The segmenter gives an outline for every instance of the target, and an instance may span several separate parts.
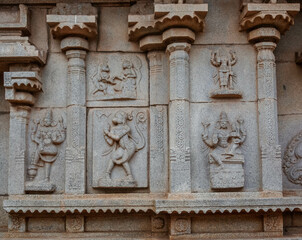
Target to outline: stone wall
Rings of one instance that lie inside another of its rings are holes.
[[[299,239],[302,235],[301,147],[302,137],[302,106],[300,94],[302,89],[301,31],[302,17],[298,1],[242,1],[238,0],[184,1],[143,1],[82,0],[77,3],[55,0],[41,2],[36,0],[15,0],[0,2],[0,147],[0,239],[7,239],[272,239]]]

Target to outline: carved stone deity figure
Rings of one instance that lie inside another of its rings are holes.
[[[283,165],[283,170],[289,181],[295,184],[299,184],[302,185],[302,131],[300,131],[289,143],[286,149],[284,154]]]
[[[36,145],[36,149],[32,160],[28,168],[28,174],[29,180],[26,184],[26,191],[41,192],[53,192],[56,186],[50,182],[51,165],[57,160],[58,154],[58,146],[65,140],[66,134],[66,128],[64,125],[62,116],[58,121],[53,121],[52,110],[49,110],[45,115],[44,119],[40,120],[34,121],[34,125],[33,130],[31,134],[31,139]],[[34,182],[34,180],[37,175],[38,167],[44,167],[44,176],[42,180]]]
[[[140,69],[142,65],[139,58],[135,58],[135,64],[129,60],[124,60],[122,63],[122,69],[120,74],[115,75],[111,76],[110,69],[107,63],[102,65],[98,67],[98,69],[92,77],[94,84],[96,88],[93,92],[93,94],[98,94],[102,100],[119,99],[136,99],[137,95],[137,85],[141,78],[141,74]]]
[[[202,135],[202,139],[206,146],[210,148],[209,156],[211,184],[212,189],[226,189],[239,188],[243,187],[244,183],[244,168],[243,170],[244,157],[240,149],[240,147],[246,138],[246,131],[243,125],[243,119],[239,118],[236,123],[231,125],[225,112],[221,112],[219,120],[217,121],[211,137],[209,137],[209,131],[208,129],[210,125],[209,123],[203,123],[204,128],[204,132]]]
[[[229,50],[229,54],[222,54],[222,53],[218,51],[214,51],[211,55],[211,62],[213,66],[217,67],[217,73],[218,74],[214,75],[214,79],[215,83],[219,82],[219,89],[212,92],[211,93],[211,97],[216,98],[238,98],[242,96],[241,92],[234,89],[235,77],[236,77],[233,71],[232,66],[236,64],[237,60],[237,58],[235,52]]]
[[[127,122],[132,120],[133,118],[132,114],[129,114],[123,111],[119,110],[114,116],[110,125],[109,122],[105,128],[104,126],[104,137],[106,141],[111,147],[111,149],[103,154],[103,156],[110,154],[110,156],[106,172],[104,177],[99,180],[99,185],[102,187],[136,187],[136,182],[132,175],[131,170],[129,163],[137,151],[141,150],[145,145],[145,140],[143,135],[141,131],[136,124],[136,129],[141,139],[137,142],[131,134],[131,130]],[[115,166],[122,166],[126,174],[124,178],[115,180],[111,179],[111,175],[112,171]],[[143,113],[138,113],[135,121],[139,121],[142,116],[138,115]]]
[[[105,95],[110,94],[108,95],[114,94],[114,85],[116,84],[110,77],[110,69],[107,63],[99,67],[99,73],[100,77],[97,79],[96,84],[96,88],[94,92],[92,93],[94,94],[99,91],[104,93],[103,94]]]

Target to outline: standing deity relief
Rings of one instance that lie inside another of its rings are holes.
[[[202,134],[202,139],[208,151],[208,155],[210,167],[210,181],[212,189],[235,189],[244,187],[244,170],[243,166],[244,162],[244,157],[241,150],[241,147],[246,138],[246,131],[243,125],[245,121],[241,118],[238,118],[236,122],[232,124],[229,120],[227,114],[221,111],[219,119],[216,123],[211,135],[209,135],[209,131],[210,123],[206,122],[202,123],[204,130]]]
[[[92,93],[101,100],[126,99],[137,99],[137,91],[142,77],[141,70],[142,64],[141,60],[137,56],[131,60],[127,59],[122,60],[121,63],[115,63],[110,65],[107,60],[95,67],[94,73],[92,75],[91,79],[94,84],[94,89]],[[117,71],[117,66],[121,67]]]
[[[285,151],[283,161],[283,170],[289,181],[295,184],[301,184],[302,186],[302,131],[300,131],[289,143]]]
[[[210,93],[210,97],[215,98],[239,98],[243,97],[241,91],[235,89],[235,84],[237,83],[235,74],[232,67],[237,63],[237,57],[235,52],[231,50],[228,53],[224,50],[216,50],[218,51],[213,51],[211,55],[211,64],[217,68],[217,73],[213,76],[215,84],[219,85],[219,89],[214,90]]]
[[[26,182],[26,192],[53,192],[56,188],[55,184],[52,183],[50,178],[52,165],[57,159],[59,154],[59,147],[64,141],[66,137],[66,129],[62,115],[57,121],[53,119],[53,114],[52,110],[48,110],[42,120],[38,119],[33,121],[33,126],[31,132],[31,139],[35,146],[34,154],[33,155],[28,168],[28,180],[30,180]],[[36,179],[39,168],[43,168],[44,172],[42,178],[38,180]]]
[[[131,111],[117,110],[116,112],[108,115],[104,114],[98,114],[98,118],[102,123],[102,127],[97,131],[101,131],[103,142],[94,142],[95,145],[101,144],[103,145],[98,147],[102,150],[101,151],[94,160],[102,162],[102,169],[94,169],[94,171],[101,171],[97,183],[97,187],[106,188],[128,188],[137,187],[137,179],[135,179],[132,168],[133,164],[138,161],[143,161],[144,159],[138,157],[135,162],[133,161],[140,151],[146,147],[146,139],[143,133],[146,128],[146,124],[147,116],[145,111]],[[119,168],[119,173],[113,173],[116,168]]]

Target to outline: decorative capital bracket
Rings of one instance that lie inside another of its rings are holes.
[[[0,62],[13,63],[38,63],[42,65],[46,63],[46,53],[38,49],[34,45],[29,42],[29,38],[26,36],[30,34],[29,13],[28,8],[24,5],[20,3],[19,8],[13,7],[6,11],[0,13]],[[8,22],[1,17],[2,14],[9,14],[16,17],[9,22]],[[12,13],[19,12],[16,14]]]
[[[243,9],[240,18],[240,31],[250,31],[256,29],[260,27],[265,27],[269,26],[271,28],[276,28],[282,35],[288,30],[290,26],[294,24],[294,17],[300,10],[300,4],[282,3],[248,3]],[[265,36],[262,37],[265,38]]]
[[[128,15],[128,32],[130,41],[139,41],[147,36],[154,35],[160,35],[167,30],[173,28],[178,28],[185,29],[189,30],[193,32],[202,32],[204,28],[204,19],[208,11],[208,4],[154,4],[154,13],[145,15]]]
[[[35,100],[34,96],[32,94],[36,92],[42,91],[42,86],[41,79],[37,71],[24,71],[22,72],[4,72],[4,79],[5,95],[5,99],[11,103],[17,104],[32,105],[34,104]]]
[[[97,34],[97,14],[96,9],[89,4],[63,4],[58,3],[56,8],[52,9],[52,14],[47,15],[47,22],[51,29],[54,38],[58,38],[61,39],[66,37],[75,36],[87,38],[94,38]]]

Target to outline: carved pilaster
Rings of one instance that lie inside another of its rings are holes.
[[[276,68],[275,57],[273,52],[277,45],[275,44],[280,40],[280,35],[285,33],[294,22],[293,17],[299,12],[300,8],[299,4],[276,4],[271,3],[267,4],[262,3],[256,4],[249,3],[243,8],[240,22],[241,30],[245,30],[249,32],[248,39],[255,47],[257,51],[257,75],[258,97],[258,132],[261,151],[262,183],[262,189],[265,191],[282,191],[282,180],[281,153],[278,138],[278,126],[277,103],[276,76]]]
[[[33,105],[35,100],[32,93],[43,90],[38,72],[32,71],[25,71],[23,72],[5,72],[4,75],[5,99],[11,103],[10,114],[10,120],[9,143],[10,148],[9,157],[9,168],[8,191],[9,194],[24,194],[26,171],[25,167],[26,163],[27,139],[27,131],[28,119],[31,108],[30,106]]]
[[[170,163],[170,192],[191,192],[191,181],[190,158],[190,122],[189,97],[189,57],[188,53],[191,45],[187,43],[173,43],[167,46],[167,52],[169,53],[170,71],[170,93],[169,116],[169,141]]]
[[[86,54],[89,48],[88,39],[97,35],[96,24],[96,9],[89,4],[57,4],[57,7],[53,10],[51,15],[47,15],[47,21],[52,31],[53,37],[61,39],[61,49],[65,53],[68,60],[68,70],[67,111],[67,133],[65,179],[65,193],[76,194],[81,194],[85,193],[86,171],[86,165],[85,161],[86,151],[86,64],[85,60]]]

